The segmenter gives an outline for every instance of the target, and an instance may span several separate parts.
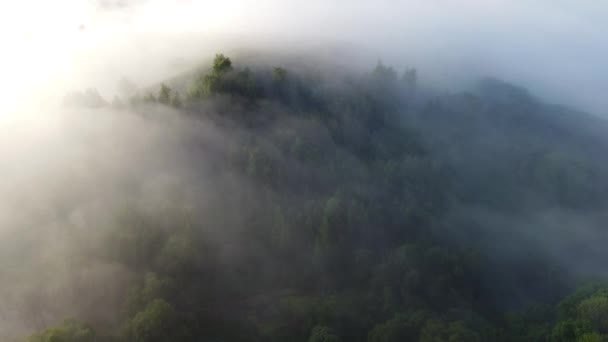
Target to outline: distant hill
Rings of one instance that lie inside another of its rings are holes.
[[[608,198],[607,121],[561,106],[548,104],[522,88],[494,79],[481,80],[475,90],[449,94],[421,87],[416,69],[398,70],[381,63],[360,73],[340,54],[336,60],[290,58],[241,50],[217,56],[200,67],[140,90],[138,94],[103,103],[93,91],[75,95],[77,108],[87,107],[86,94],[95,105],[92,114],[142,118],[144,132],[161,132],[172,148],[158,144],[149,159],[124,147],[125,160],[143,160],[119,183],[136,190],[143,181],[136,175],[159,169],[175,183],[167,193],[145,189],[164,200],[157,207],[150,201],[124,208],[110,227],[101,227],[100,240],[87,240],[91,249],[82,252],[82,269],[99,264],[120,265],[130,286],[117,288],[116,298],[123,298],[122,309],[104,316],[105,305],[78,307],[76,319],[47,329],[29,338],[33,341],[93,341],[487,341],[598,341],[607,338],[608,291],[601,282],[565,297],[590,279],[602,281],[607,274],[602,261],[608,260],[605,227]],[[83,286],[82,295],[103,284]]]

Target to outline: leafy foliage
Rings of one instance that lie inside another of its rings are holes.
[[[67,321],[62,324],[55,327],[51,327],[42,331],[42,332],[33,335],[26,340],[28,342],[92,342],[97,341],[93,330],[85,324],[73,321]]]
[[[603,341],[608,336],[608,289],[603,283],[587,286],[560,301],[577,279],[554,268],[554,262],[534,253],[518,259],[489,250],[483,237],[495,222],[478,213],[525,218],[544,210],[558,208],[587,215],[608,204],[608,165],[594,159],[608,144],[606,138],[582,139],[566,118],[549,115],[557,109],[534,100],[526,91],[494,80],[486,80],[476,94],[426,95],[415,93],[419,76],[415,68],[407,68],[399,82],[395,69],[380,62],[371,72],[328,83],[282,67],[256,70],[234,66],[231,59],[218,53],[207,73],[195,75],[189,84],[175,85],[175,89],[188,89],[185,100],[163,82],[158,92],[130,99],[131,108],[147,110],[146,105],[157,104],[178,108],[171,113],[208,120],[238,132],[220,147],[210,180],[226,186],[203,205],[170,199],[168,207],[130,208],[119,214],[113,227],[104,232],[104,253],[92,256],[125,268],[134,274],[123,312],[116,313],[123,325],[104,328],[103,334],[119,341],[358,341],[381,342],[404,341]],[[96,338],[91,328],[68,322],[32,336],[29,341],[88,341]],[[586,133],[592,125],[577,128]],[[505,240],[512,233],[505,228]],[[537,306],[529,306],[531,297]]]

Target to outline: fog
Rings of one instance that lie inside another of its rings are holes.
[[[0,33],[6,58],[1,62],[0,143],[0,278],[7,279],[0,287],[0,341],[20,337],[71,316],[84,319],[97,328],[119,326],[117,311],[122,313],[127,288],[143,275],[103,254],[108,233],[123,210],[140,210],[158,221],[164,232],[173,229],[167,218],[175,208],[186,208],[217,250],[218,265],[236,263],[249,257],[242,249],[241,229],[256,210],[270,210],[256,200],[280,196],[239,173],[226,161],[253,133],[217,113],[262,113],[280,118],[265,133],[281,136],[294,131],[335,150],[347,173],[364,165],[356,153],[331,141],[329,129],[313,120],[281,117],[287,108],[267,102],[252,110],[245,104],[227,105],[224,99],[185,107],[183,111],[167,106],[144,106],[144,110],[109,105],[99,109],[74,108],[63,103],[68,93],[93,88],[109,103],[115,95],[126,101],[125,80],[141,94],[157,90],[161,82],[192,75],[193,70],[206,70],[216,52],[235,57],[233,62],[262,67],[278,65],[294,70],[301,66],[366,74],[379,60],[400,70],[414,66],[418,71],[421,97],[471,91],[476,81],[489,76],[524,86],[544,102],[562,104],[599,116],[607,115],[608,61],[608,5],[600,2],[473,0],[451,1],[362,1],[240,1],[152,0],[24,1],[0,5]],[[467,247],[471,240],[494,262],[516,268],[525,259],[520,252],[534,252],[554,262],[557,268],[572,276],[607,275],[603,268],[605,235],[599,228],[601,208],[582,213],[567,210],[557,205],[531,206],[529,215],[513,214],[468,203],[455,206],[438,225],[455,222],[455,229],[445,231],[449,244]],[[505,298],[494,301],[524,303],[543,290],[509,283],[505,270]],[[432,145],[436,134],[449,133],[449,127],[430,124],[421,130],[421,140]],[[259,144],[278,160],[282,152],[276,141],[261,135]],[[505,143],[498,137],[486,121],[479,127],[489,127],[477,144]],[[289,159],[289,169],[312,174],[319,170]],[[271,253],[249,241],[261,261],[271,260]],[[458,150],[444,159],[478,160]],[[522,207],[536,200],[533,189],[523,195]],[[298,193],[284,205],[303,206]],[[414,101],[409,111],[423,110],[424,106]],[[593,159],[594,149],[580,149]],[[212,116],[214,120],[195,117],[194,113]],[[492,176],[492,171],[484,170],[479,178]],[[336,74],[324,73],[331,82]]]
[[[109,254],[108,234],[131,210],[153,218],[155,225],[169,232],[178,230],[180,223],[174,219],[183,209],[212,246],[208,249],[221,250],[223,262],[229,263],[242,252],[234,248],[244,241],[237,236],[249,212],[257,210],[250,198],[260,191],[254,183],[238,175],[224,161],[240,135],[238,128],[227,130],[205,120],[180,117],[169,108],[147,108],[145,115],[127,110],[105,109],[63,108],[45,109],[43,114],[24,120],[12,120],[4,125],[9,133],[0,138],[1,165],[3,178],[0,188],[0,244],[1,256],[0,273],[5,281],[0,288],[0,340],[10,340],[68,318],[85,318],[98,327],[114,326],[124,308],[127,292],[137,278],[138,272],[115,262]]]
[[[602,115],[608,103],[601,91],[608,86],[604,71],[608,48],[604,35],[608,27],[604,19],[608,12],[608,6],[600,2],[537,1],[533,2],[497,0],[429,1],[308,1],[304,2],[263,0],[252,3],[244,1],[142,0],[73,1],[65,0],[50,3],[30,0],[3,5],[1,21],[5,48],[11,58],[3,64],[3,72],[23,81],[6,90],[22,93],[40,86],[41,75],[57,89],[58,82],[69,85],[90,83],[110,94],[117,74],[130,74],[144,85],[176,72],[168,66],[199,60],[202,53],[213,54],[219,48],[226,50],[238,48],[266,49],[277,45],[293,51],[316,51],[321,46],[347,49],[343,56],[367,61],[380,59],[397,66],[412,65],[419,69],[427,82],[438,83],[455,90],[480,77],[492,76],[525,86],[544,98]],[[23,74],[36,75],[36,82]]]

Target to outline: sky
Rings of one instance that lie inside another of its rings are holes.
[[[156,69],[177,53],[171,37],[196,33],[226,37],[245,37],[249,43],[262,45],[269,40],[314,47],[313,43],[346,44],[353,47],[353,54],[365,55],[371,60],[381,59],[398,67],[415,66],[423,79],[457,90],[476,78],[490,76],[523,85],[547,101],[570,105],[598,115],[608,115],[608,97],[604,95],[608,85],[608,40],[604,37],[608,29],[608,2],[587,0],[572,1],[560,0],[521,1],[517,0],[313,0],[305,1],[273,0],[241,1],[233,0],[212,1],[182,0],[22,0],[2,3],[0,13],[0,34],[6,51],[0,71],[5,77],[0,89],[5,95],[0,110],[7,112],[30,99],[34,91],[82,86],[82,80],[104,84],[103,75],[128,73],[130,69]],[[141,33],[165,35],[152,47],[148,41],[145,49],[132,40]],[[195,59],[199,42],[194,40],[191,44],[177,45],[180,53]],[[158,81],[141,76],[141,82]],[[168,77],[169,71],[154,77]],[[174,55],[162,53],[170,48]]]

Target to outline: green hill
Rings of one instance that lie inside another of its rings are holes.
[[[27,341],[383,341],[602,341],[608,338],[608,288],[600,283],[574,290],[591,280],[602,280],[606,261],[604,218],[608,197],[608,163],[602,155],[608,146],[608,126],[603,119],[541,101],[523,89],[495,79],[484,80],[466,93],[445,94],[424,88],[414,68],[399,72],[381,63],[367,72],[355,72],[326,65],[295,67],[299,63],[254,62],[218,55],[210,67],[177,77],[111,104],[99,101],[98,95],[86,93],[67,98],[68,103],[96,107],[93,114],[104,115],[108,110],[153,121],[186,120],[188,133],[177,138],[179,177],[204,177],[204,184],[177,187],[173,193],[159,194],[164,205],[128,205],[114,216],[111,227],[101,227],[79,268],[99,262],[118,265],[131,275],[115,297],[123,299],[120,310],[102,316],[103,305],[80,310],[81,315],[31,336]]]

